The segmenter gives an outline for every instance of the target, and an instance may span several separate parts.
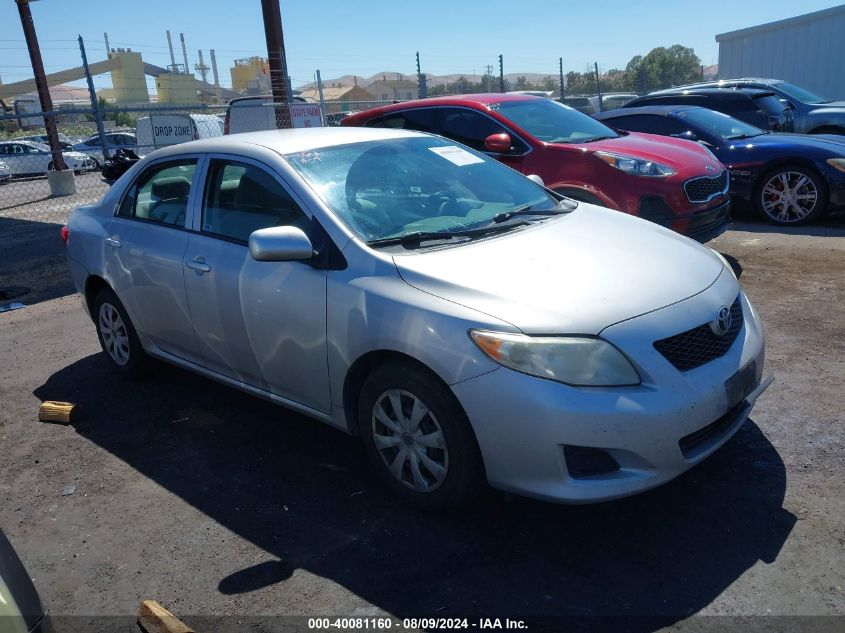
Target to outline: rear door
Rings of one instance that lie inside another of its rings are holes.
[[[194,227],[184,258],[185,286],[194,327],[206,367],[212,371],[324,412],[330,411],[326,337],[326,270],[315,268],[308,262],[257,262],[248,253],[248,236],[257,229],[283,225],[298,227],[308,233],[312,230],[312,220],[274,171],[263,164],[240,157],[211,155],[205,175],[202,200],[197,209]]]
[[[183,270],[183,259],[189,236],[186,223],[198,174],[199,156],[185,156],[180,158],[157,161],[142,171],[128,189],[108,227],[103,246],[107,275],[113,288],[127,310],[137,330],[148,338],[161,351],[196,364],[201,362],[188,308]]]

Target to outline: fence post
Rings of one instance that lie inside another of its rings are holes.
[[[599,112],[603,112],[603,103],[601,90],[600,83],[599,73],[598,69],[597,62],[594,62],[595,74],[596,87],[598,98],[598,106]]]
[[[418,79],[418,98],[423,99],[427,97],[427,79],[424,73],[421,72],[420,57],[418,50],[416,53],[416,64]]]
[[[562,60],[562,56],[559,59],[559,77],[560,95],[559,99],[560,103],[564,103],[564,78]]]
[[[316,72],[316,81],[318,90],[319,100],[319,104],[321,115],[321,122],[323,126],[328,126],[328,120],[326,110],[320,71],[319,68]]]
[[[89,68],[83,38],[79,34],[78,40],[91,103],[93,109],[104,160],[110,159],[110,154],[106,140],[105,132],[102,114],[100,109]]]
[[[503,67],[503,56],[501,53],[499,56],[499,74],[500,92],[505,93],[505,85]]]

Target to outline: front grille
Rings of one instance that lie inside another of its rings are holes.
[[[719,175],[711,177],[701,177],[688,180],[684,185],[685,192],[690,202],[697,203],[705,202],[717,196],[727,192],[729,184],[729,176],[727,170],[723,170]]]
[[[730,309],[732,319],[730,327],[724,336],[719,336],[712,331],[710,324],[706,323],[685,332],[654,342],[655,349],[663,355],[671,364],[681,371],[687,371],[693,369],[724,355],[736,339],[743,325],[743,315],[739,295]]]

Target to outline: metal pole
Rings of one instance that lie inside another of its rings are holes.
[[[104,32],[104,35],[105,45],[107,56],[107,60],[108,58],[109,60],[111,51],[107,32]]]
[[[261,0],[263,18],[271,79],[271,87],[274,103],[279,104],[288,103],[287,78],[287,71],[279,0]],[[286,121],[287,125],[278,127],[290,127],[290,121]],[[279,111],[277,108],[277,119]]]
[[[328,122],[327,115],[325,110],[326,106],[324,98],[323,89],[320,70],[318,69],[316,72],[316,80],[318,91],[322,124],[323,126],[327,126]]]
[[[595,74],[596,87],[598,98],[598,106],[599,112],[603,112],[603,102],[600,84],[600,80],[597,62],[594,62]]]
[[[560,97],[559,99],[560,103],[564,103],[564,78],[562,60],[562,56],[559,60],[559,77]]]
[[[104,159],[111,158],[106,140],[102,114],[96,95],[92,78],[89,68],[86,53],[82,36],[79,34],[78,39],[84,70],[86,77],[88,90],[97,126],[98,134]]]
[[[504,93],[505,91],[504,75],[503,70],[503,56],[501,53],[499,56],[499,74],[500,92]]]
[[[425,75],[421,70],[420,57],[419,52],[416,52],[416,61],[418,80],[418,98],[422,99],[427,98],[427,79]]]
[[[61,149],[51,97],[47,83],[42,59],[33,20],[29,6],[29,0],[16,0],[34,74],[35,81],[42,111],[49,114],[44,117],[45,127],[51,151],[54,168],[59,171],[67,169]]]
[[[184,34],[180,33],[181,46],[182,48],[184,63],[184,72],[189,73],[190,71],[186,49]]]
[[[171,35],[169,30],[166,31],[167,38],[170,57],[171,63],[170,70],[173,71],[176,65],[175,60],[172,44]]]
[[[214,83],[216,90],[216,95],[219,102],[221,93],[215,53],[214,49],[211,49],[210,52],[212,68]]]

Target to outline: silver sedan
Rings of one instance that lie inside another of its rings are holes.
[[[402,130],[337,128],[256,132],[192,142],[153,152],[131,168],[97,204],[75,210],[64,232],[71,271],[111,365],[126,375],[157,371],[153,356],[312,416],[360,438],[377,472],[398,495],[425,508],[466,503],[487,483],[497,488],[553,501],[588,502],[627,496],[670,480],[711,454],[737,431],[763,388],[763,336],[760,320],[722,256],[653,223],[563,198],[486,156],[442,138]]]

